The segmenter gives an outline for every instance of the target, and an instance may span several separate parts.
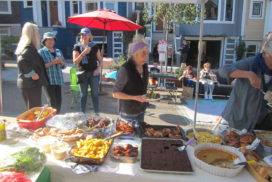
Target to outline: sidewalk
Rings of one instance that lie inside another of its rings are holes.
[[[158,125],[175,125],[179,124],[184,128],[191,128],[191,126],[194,114],[193,110],[194,106],[194,100],[186,100],[186,104],[181,105],[180,103],[176,104],[168,104],[170,100],[168,99],[164,99],[159,102],[152,102],[150,107],[146,111],[145,121],[148,123]],[[2,71],[3,85],[3,91],[4,113],[5,116],[11,116],[15,117],[25,111],[24,103],[20,91],[16,86],[17,74],[17,67],[16,63],[5,63],[6,69]],[[199,111],[197,119],[199,127],[206,127],[211,128],[214,124],[215,118],[221,113],[226,104],[227,100],[217,99],[210,101],[199,99]],[[118,104],[116,99],[112,98],[112,85],[103,85],[102,90],[103,93],[100,96],[100,104],[101,116],[105,115],[115,119],[119,118],[118,111]],[[71,95],[69,87],[70,78],[69,77],[69,71],[73,64],[67,64],[66,70],[63,70],[65,83],[62,88],[62,106],[61,113],[72,112],[79,112],[79,100],[76,106],[71,109]],[[92,115],[93,113],[91,106],[87,106],[87,113]],[[44,104],[47,102],[44,96],[42,98]],[[90,99],[90,96],[87,98]]]

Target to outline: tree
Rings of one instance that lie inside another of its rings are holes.
[[[124,31],[123,41],[124,45],[124,47],[128,48],[128,44],[132,41],[134,34],[135,36],[135,31]],[[143,19],[144,15],[143,11],[142,13],[141,11],[139,16],[140,18],[140,20],[138,24],[143,27],[145,28],[141,29],[140,29],[138,33],[141,34],[145,34],[146,30],[145,25],[145,20]],[[129,19],[134,22],[136,22],[137,18],[137,12],[134,12]]]
[[[235,49],[236,53],[236,60],[239,60],[243,58],[245,54],[246,50],[246,46],[244,41],[240,40],[239,43]]]
[[[163,23],[163,30],[166,42],[167,40],[168,42],[168,34],[171,29],[173,29],[174,31],[173,37],[174,35],[175,37],[175,24],[194,24],[198,23],[195,21],[199,14],[199,7],[194,4],[171,3],[170,3],[155,3],[151,4],[153,5],[154,9],[151,10],[147,8],[145,9],[144,20],[148,23],[155,22],[156,24],[160,21],[164,22]],[[173,50],[175,50],[174,45],[173,46]],[[149,12],[152,11],[152,13]]]

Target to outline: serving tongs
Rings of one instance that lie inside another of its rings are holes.
[[[195,141],[198,140],[194,137],[191,138],[187,141],[185,141],[181,139],[183,143],[183,145],[179,147],[177,147],[177,150],[180,151],[184,151],[187,147],[189,145]]]
[[[106,141],[110,139],[114,138],[122,134],[123,134],[123,132],[120,132],[116,133],[102,140]]]
[[[34,120],[38,121],[40,120],[40,118],[44,112],[45,110],[48,106],[47,104],[43,106],[41,111],[38,117],[36,117],[38,118]]]

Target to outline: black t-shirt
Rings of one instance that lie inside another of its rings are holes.
[[[98,64],[97,54],[98,48],[98,47],[96,44],[93,48],[92,46],[90,53],[86,55],[87,61],[87,63],[86,63],[83,61],[84,57],[82,60],[78,65],[78,70],[81,71],[93,71],[97,68]],[[79,44],[75,44],[73,50],[78,52],[80,53],[85,49]]]

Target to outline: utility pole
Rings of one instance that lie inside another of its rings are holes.
[[[2,88],[2,55],[1,57],[2,54],[2,50],[0,45],[0,116],[4,115],[3,114],[3,103]],[[2,45],[1,37],[0,35],[0,42]]]
[[[138,24],[139,26],[140,18],[140,11],[137,11],[137,15],[136,24]],[[138,35],[138,30],[136,30],[136,35]]]

